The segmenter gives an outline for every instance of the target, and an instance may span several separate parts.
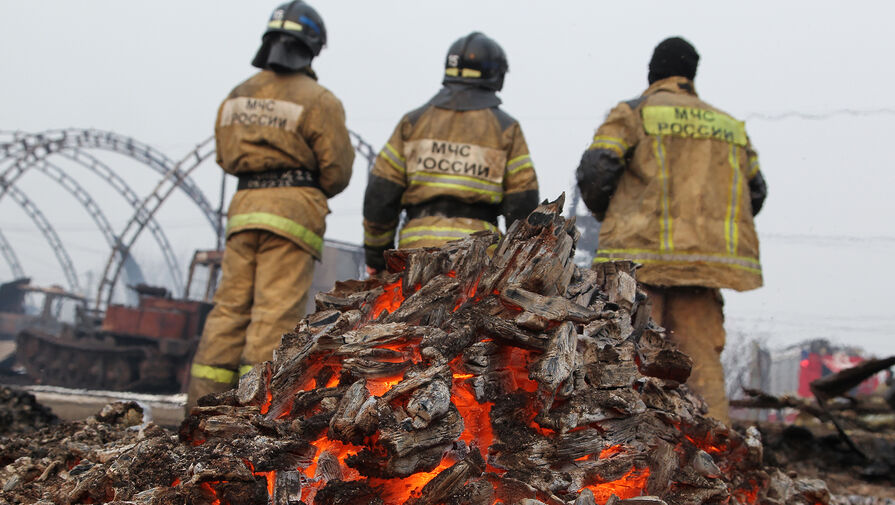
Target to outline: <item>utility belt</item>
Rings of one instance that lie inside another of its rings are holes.
[[[441,197],[415,205],[411,205],[405,208],[408,219],[412,219],[436,216],[450,218],[466,218],[475,219],[488,222],[496,226],[498,224],[497,217],[499,214],[499,205],[479,203],[468,203],[449,197]]]
[[[318,189],[322,189],[316,175],[306,169],[300,167],[283,170],[273,170],[262,172],[258,172],[238,175],[238,181],[237,190],[268,188],[287,187],[313,187]]]

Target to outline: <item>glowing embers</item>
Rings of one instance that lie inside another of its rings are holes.
[[[374,302],[371,312],[373,320],[377,318],[385,311],[392,313],[400,307],[404,300],[402,292],[402,279],[382,287],[385,292],[378,298]]]
[[[452,390],[452,400],[463,418],[464,426],[460,439],[468,445],[476,442],[478,446],[487,449],[493,441],[494,437],[489,415],[493,403],[479,403],[476,399],[474,393],[468,385],[461,382],[472,377],[472,374],[454,374],[454,386]]]
[[[530,378],[529,365],[532,360],[533,351],[528,350],[516,347],[506,347],[502,352],[506,355],[506,359],[508,363],[506,368],[511,372],[511,390],[519,389],[532,394],[538,390],[538,383]]]
[[[260,409],[260,413],[263,415],[268,413],[273,398],[272,394],[270,390],[269,389],[266,393],[266,400],[262,405]]]
[[[275,489],[277,472],[275,471],[256,472],[251,462],[245,459],[244,462],[248,468],[252,471],[253,475],[263,477],[265,478],[267,491],[269,496],[274,497]]]
[[[279,446],[260,456],[278,472],[256,476],[258,485],[277,491],[282,476],[300,472],[299,498],[308,505],[371,503],[429,505],[456,503],[487,505],[533,499],[552,505],[571,501],[586,488],[603,504],[613,495],[626,499],[644,494],[650,480],[667,479],[650,487],[652,495],[673,491],[672,470],[680,462],[688,464],[696,450],[669,419],[698,419],[676,383],[662,376],[641,374],[639,367],[668,346],[664,339],[632,338],[634,292],[618,288],[633,285],[633,267],[606,267],[605,271],[577,269],[572,260],[575,226],[559,218],[561,203],[547,205],[513,229],[491,259],[485,252],[495,239],[481,234],[440,249],[397,250],[386,259],[391,270],[381,278],[340,283],[334,291],[317,296],[318,310],[285,337],[267,371],[243,377],[236,400],[222,395],[219,406],[199,411],[204,420],[192,421],[196,438],[219,439],[202,447],[227,447],[236,437],[273,443],[284,438],[301,457],[282,458]],[[668,445],[667,464],[653,466],[656,440]],[[687,449],[677,454],[673,440]],[[225,419],[227,411],[241,419]]]
[[[221,501],[218,498],[217,491],[214,486],[219,485],[220,482],[207,481],[201,483],[200,486],[205,492],[211,495],[213,499],[210,502],[211,505],[221,505]]]
[[[614,495],[622,499],[634,498],[642,495],[650,475],[649,468],[638,469],[633,466],[630,471],[622,477],[614,481],[585,486],[585,488],[591,491],[594,495],[597,504],[605,503]]]

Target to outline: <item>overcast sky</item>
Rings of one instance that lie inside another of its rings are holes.
[[[877,354],[895,354],[895,315],[888,298],[893,284],[895,159],[890,132],[895,115],[892,19],[895,10],[886,3],[779,1],[726,2],[460,1],[337,0],[312,2],[326,22],[330,42],[314,65],[322,83],[344,102],[349,127],[379,150],[404,112],[423,104],[439,87],[447,47],[460,36],[477,29],[497,40],[508,53],[510,69],[502,95],[505,110],[519,120],[531,149],[544,198],[554,198],[572,186],[574,170],[595,129],[615,102],[637,96],[645,89],[647,64],[654,45],[667,36],[682,35],[693,43],[701,56],[695,87],[703,99],[745,121],[760,156],[770,195],[758,220],[766,287],[747,293],[725,292],[730,333],[768,339],[777,347],[816,336],[857,345]],[[135,2],[131,0],[0,1],[0,130],[38,131],[69,127],[111,130],[149,144],[177,160],[212,133],[217,106],[231,89],[254,72],[250,64],[275,1],[209,0]],[[87,284],[88,271],[101,271],[109,250],[81,207],[40,174],[28,174],[20,184],[57,227]],[[0,230],[11,240],[28,273],[41,283],[60,282],[61,272],[50,249],[12,200],[0,200]],[[174,197],[158,216],[184,261],[192,249],[213,247],[213,234],[188,199]],[[327,237],[358,243],[361,239],[361,205],[366,176],[359,163],[348,191],[332,200]],[[61,159],[57,161],[112,209],[108,218],[118,230],[131,218],[128,208],[91,175]],[[150,192],[158,176],[120,157],[96,154],[123,172],[141,196]],[[209,162],[195,175],[210,200],[217,202],[221,170]],[[162,264],[152,241],[142,238],[136,255],[148,264]],[[11,276],[8,266],[0,263],[0,281]]]

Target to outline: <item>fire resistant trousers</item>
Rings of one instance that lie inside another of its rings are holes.
[[[267,230],[247,230],[233,234],[228,238],[222,262],[222,279],[214,297],[214,307],[208,315],[197,351],[193,360],[186,408],[188,413],[202,395],[230,390],[237,384],[239,376],[251,369],[252,365],[270,360],[284,333],[291,331],[305,314],[308,292],[312,282],[314,263],[313,257],[293,242]]]
[[[680,350],[692,358],[694,363],[693,369],[687,383],[692,389],[703,397],[709,406],[709,415],[729,425],[728,400],[726,396],[724,372],[721,362],[721,353],[724,347],[726,335],[723,325],[723,300],[718,289],[684,286],[670,287],[661,287],[644,285],[652,305],[651,316],[656,323],[668,330],[670,340],[676,344]]]

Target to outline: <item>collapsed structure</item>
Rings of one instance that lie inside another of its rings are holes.
[[[562,197],[514,223],[503,238],[485,231],[439,248],[390,251],[387,255],[389,273],[378,279],[344,281],[316,299],[317,310],[285,335],[272,361],[259,365],[241,379],[238,389],[202,399],[175,436],[157,427],[144,427],[91,452],[79,447],[56,452],[56,468],[30,469],[30,478],[19,478],[8,491],[56,503],[335,504],[489,505],[496,504],[741,504],[829,504],[829,494],[823,481],[800,481],[762,466],[762,445],[756,429],[741,434],[705,416],[705,404],[684,385],[693,363],[664,338],[664,330],[651,323],[644,295],[638,290],[631,262],[606,263],[595,269],[581,269],[572,262],[577,235],[573,221],[561,218]]]

